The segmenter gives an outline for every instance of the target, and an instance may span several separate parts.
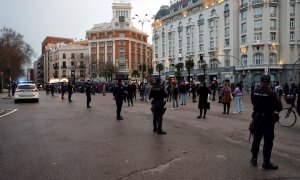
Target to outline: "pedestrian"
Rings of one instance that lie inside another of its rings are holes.
[[[121,116],[122,104],[123,106],[123,101],[125,94],[124,90],[124,86],[122,85],[122,81],[119,79],[116,87],[114,88],[113,93],[113,98],[116,102],[116,107],[117,107],[116,111],[117,115],[116,119],[118,120],[122,120],[125,119]]]
[[[12,96],[14,96],[17,86],[18,85],[14,82],[16,81],[12,81],[11,85],[12,91]]]
[[[46,94],[47,96],[49,94],[50,88],[48,82],[45,86]]]
[[[154,129],[153,127],[153,132],[157,132],[158,134],[162,135],[166,134],[166,132],[162,130],[162,127],[163,115],[166,109],[165,107],[164,107],[166,103],[164,100],[168,96],[164,88],[161,84],[161,80],[160,79],[156,79],[156,81],[151,90],[150,97],[152,99],[153,99],[151,103],[152,105],[151,109],[153,113],[153,123]]]
[[[133,85],[134,87],[134,84],[131,84],[130,80],[128,83],[127,92],[128,92],[127,97],[128,106],[130,106],[130,103],[132,107],[133,105],[133,101],[134,89]]]
[[[135,99],[136,101],[136,88],[137,90],[136,86],[138,86],[134,83],[132,84],[133,86],[133,96]]]
[[[199,111],[200,109],[200,114],[197,118],[199,119],[203,117],[204,120],[206,117],[206,115],[207,109],[211,108],[209,107],[210,105],[208,101],[210,95],[210,91],[208,87],[206,86],[206,82],[203,81],[202,84],[202,86],[200,86],[197,93],[198,93],[199,97],[198,106]]]
[[[216,91],[218,87],[218,82],[215,80],[214,80],[211,85],[211,89],[213,94],[212,101],[216,101],[215,100]]]
[[[50,84],[50,87],[51,95],[54,96],[55,88],[54,84]]]
[[[278,118],[274,118],[276,114],[273,113],[282,111],[282,105],[278,99],[276,93],[269,90],[270,84],[270,75],[263,75],[261,78],[261,88],[254,91],[251,95],[251,100],[253,107],[253,112],[252,116],[253,120],[252,123],[254,138],[252,145],[251,151],[252,153],[252,157],[250,161],[253,167],[257,165],[257,159],[261,140],[264,136],[263,156],[263,160],[262,169],[278,169],[278,166],[271,163],[270,161],[273,144],[274,136],[274,125],[279,119],[278,114],[277,115]]]
[[[299,83],[295,92],[296,95],[297,93],[297,100],[296,104],[297,110],[298,115],[300,116],[300,85]]]
[[[289,93],[289,87],[288,83],[285,83],[284,88],[284,92],[286,98]]]
[[[176,109],[177,110],[179,109],[178,104],[178,100],[179,90],[178,85],[179,84],[175,83],[172,88],[171,91],[172,100],[173,104],[172,109]]]
[[[103,97],[104,96],[106,96],[106,87],[105,83],[103,83],[102,88]]]
[[[221,99],[222,95],[221,97],[223,85],[221,83],[218,87],[218,93],[219,99],[218,103],[221,103]]]
[[[197,85],[196,87],[195,83],[192,82],[191,85],[192,101],[193,102],[198,102],[196,101],[196,97],[197,95],[196,96],[197,92]]]
[[[64,99],[65,90],[65,86],[63,82],[61,82],[60,91],[61,89],[61,99]]]
[[[74,89],[73,86],[69,80],[67,87],[68,93],[68,101],[71,102],[73,101],[71,100]]]
[[[231,89],[228,85],[228,82],[224,82],[223,85],[221,97],[222,96],[221,102],[222,100],[224,110],[223,113],[223,114],[227,114],[225,113],[229,114],[231,99],[232,101],[232,96]]]
[[[281,102],[281,98],[283,93],[283,89],[279,82],[278,81],[276,82],[275,91],[278,97],[280,102]]]
[[[179,90],[181,98],[181,103],[182,101],[181,105],[186,105],[186,101],[187,91],[188,86],[187,85],[185,82],[186,81],[183,81],[179,88]]]
[[[87,102],[87,108],[91,108],[90,104],[91,100],[92,89],[91,85],[89,81],[88,80],[85,84],[85,90],[87,99],[86,104]]]
[[[242,103],[243,94],[242,90],[241,83],[237,83],[236,86],[235,90],[234,90],[233,94],[235,105],[235,111],[232,113],[242,113],[243,111],[243,101]]]

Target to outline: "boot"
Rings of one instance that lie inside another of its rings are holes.
[[[277,170],[278,169],[278,165],[275,165],[270,162],[264,162],[262,166],[263,169],[268,170]]]
[[[250,162],[253,167],[257,166],[257,158],[253,158],[253,156],[250,161]]]

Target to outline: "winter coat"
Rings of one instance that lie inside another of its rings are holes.
[[[210,91],[208,87],[204,86],[200,87],[199,86],[198,93],[199,97],[198,106],[199,109],[207,109],[208,103],[208,94],[210,94]]]
[[[225,86],[222,88],[221,101],[223,103],[230,103],[232,99],[231,98],[231,88],[227,86]]]

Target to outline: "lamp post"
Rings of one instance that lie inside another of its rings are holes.
[[[131,18],[133,19],[137,19],[140,24],[141,22],[142,28],[142,36],[141,45],[142,43],[141,52],[141,81],[144,82],[144,77],[143,72],[144,74],[144,69],[143,65],[144,63],[143,54],[144,40],[144,36],[143,27],[145,22],[150,22],[150,19],[148,18],[148,14],[146,14],[142,17],[136,14],[134,15],[136,16]]]
[[[204,75],[204,82],[206,82],[206,74],[207,66],[206,61],[202,60],[204,61],[201,61],[201,68],[203,69]]]

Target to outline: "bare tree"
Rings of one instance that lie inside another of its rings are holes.
[[[107,62],[99,64],[98,73],[98,74],[100,77],[104,77],[106,80],[107,81],[110,76],[110,81],[112,81],[113,77],[113,75],[115,75],[119,72],[117,67],[111,62]]]
[[[33,55],[33,50],[30,45],[25,42],[23,38],[25,37],[19,33],[18,33],[12,29],[9,29],[5,27],[4,28],[0,30],[0,71],[5,72],[9,67],[10,71],[10,76],[12,79],[16,79],[21,76],[25,74],[23,68],[24,65],[29,64]]]

